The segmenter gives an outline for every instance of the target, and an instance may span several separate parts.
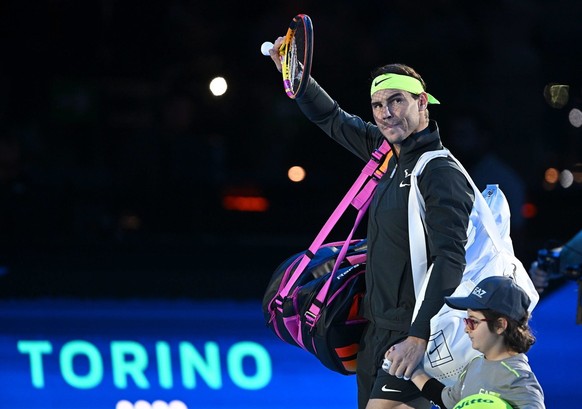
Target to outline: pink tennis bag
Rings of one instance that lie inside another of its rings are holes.
[[[347,375],[355,374],[357,366],[357,354],[361,336],[368,322],[361,314],[361,302],[365,293],[365,269],[367,253],[367,239],[353,239],[354,233],[369,205],[378,182],[384,174],[382,165],[391,147],[385,141],[374,153],[358,178],[327,221],[308,250],[296,254],[283,261],[275,270],[265,292],[262,305],[266,325],[284,342],[302,348],[317,357],[323,365],[334,371]],[[349,206],[353,206],[358,212],[352,229],[345,241],[323,244],[325,240],[337,222]]]

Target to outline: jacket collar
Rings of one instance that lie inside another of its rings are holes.
[[[427,128],[417,133],[412,134],[402,142],[398,160],[401,165],[411,163],[415,163],[421,154],[427,151],[443,149],[440,137],[438,125],[435,121],[430,120]]]

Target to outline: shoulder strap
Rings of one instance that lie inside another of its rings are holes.
[[[307,266],[343,214],[350,205],[359,211],[348,238],[344,243],[336,260],[333,271],[334,275],[345,256],[354,233],[367,210],[378,182],[384,174],[386,169],[383,165],[385,159],[392,155],[390,146],[385,139],[380,146],[372,153],[371,158],[362,170],[359,176],[324,225],[304,255],[283,289],[279,292],[281,297],[286,297],[295,283]],[[318,297],[325,299],[329,285],[322,287],[322,291]]]
[[[485,199],[462,164],[446,149],[427,152],[420,157],[411,174],[411,182],[408,211],[409,221],[409,237],[413,282],[417,301],[413,315],[413,321],[415,319],[423,299],[430,276],[431,270],[427,264],[425,229],[425,204],[418,186],[418,178],[430,160],[439,157],[449,157],[454,160],[461,172],[473,188],[475,200],[472,210],[479,215],[479,219],[497,251],[507,250],[513,252],[501,236],[490,208]]]
[[[418,177],[422,172],[428,162],[435,158],[448,156],[449,151],[445,149],[433,151],[425,152],[418,160],[411,173],[410,182],[411,183],[409,195],[408,212],[409,236],[409,242],[411,258],[411,264],[415,294],[417,298],[421,292],[421,288],[428,270],[425,234],[425,226],[424,222],[425,216],[425,205],[424,200],[418,186]],[[415,310],[414,317],[417,311]]]

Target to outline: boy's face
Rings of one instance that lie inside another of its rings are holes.
[[[490,331],[484,315],[482,312],[468,309],[467,312],[467,321],[471,321],[465,326],[465,331],[468,335],[471,341],[473,349],[474,349],[482,353],[487,357],[487,353],[497,346],[499,342],[503,342],[501,335],[495,332]]]

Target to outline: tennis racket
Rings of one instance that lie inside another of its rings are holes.
[[[313,53],[313,25],[309,16],[305,14],[299,14],[293,18],[288,29],[280,51],[282,66],[282,72],[284,88],[286,93],[289,98],[294,99],[302,95],[306,87],[310,75]]]
[[[305,14],[299,14],[295,16],[290,24],[283,42],[279,50],[282,67],[282,73],[284,88],[286,93],[289,98],[294,99],[301,96],[304,91],[310,75],[313,52],[313,27],[312,22],[309,16]],[[265,42],[261,49],[264,55],[268,55],[269,44],[272,48],[272,43]]]

